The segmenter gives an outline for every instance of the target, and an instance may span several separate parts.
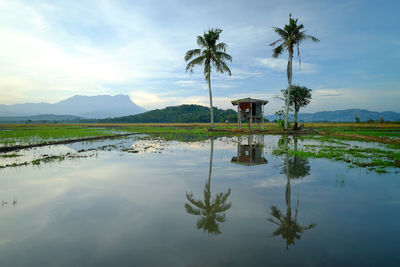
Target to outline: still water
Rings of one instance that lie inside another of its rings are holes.
[[[103,141],[96,143],[63,145],[19,152],[24,158],[43,153],[70,153],[85,149],[88,156],[0,170],[0,266],[306,266],[400,266],[400,175],[394,171],[379,175],[362,168],[349,168],[346,164],[325,159],[309,159],[273,153],[279,142],[280,136],[253,136],[240,138],[234,137],[190,142],[139,140],[134,137],[116,141]],[[87,149],[107,145],[113,142],[108,149]],[[134,153],[126,150],[132,145],[136,149]]]

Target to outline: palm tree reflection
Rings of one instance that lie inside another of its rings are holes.
[[[272,217],[267,220],[279,226],[273,233],[273,236],[282,236],[282,238],[286,240],[286,249],[288,249],[290,245],[295,245],[295,241],[301,238],[301,234],[306,230],[314,228],[317,224],[310,224],[306,226],[300,225],[297,220],[299,200],[296,201],[296,205],[294,209],[294,217],[292,213],[291,200],[291,192],[290,179],[298,179],[310,175],[310,166],[307,159],[296,156],[289,158],[288,145],[289,141],[287,135],[277,143],[285,150],[285,163],[282,169],[281,173],[286,175],[287,180],[285,194],[286,210],[286,214],[282,213],[276,206],[271,206],[271,213]],[[297,138],[294,136],[294,149],[297,150]]]
[[[194,199],[193,193],[186,193],[187,200],[191,203],[185,203],[185,208],[187,213],[194,215],[201,215],[197,222],[197,229],[202,229],[210,234],[221,234],[221,231],[219,229],[219,223],[223,223],[227,220],[226,216],[224,212],[228,210],[231,206],[231,203],[227,203],[227,200],[230,194],[231,190],[230,188],[226,193],[221,192],[215,195],[215,196],[212,200],[211,195],[211,181],[212,165],[213,157],[214,141],[215,140],[211,139],[211,148],[210,155],[209,172],[208,179],[205,186],[204,191],[204,201],[200,199],[198,200]]]

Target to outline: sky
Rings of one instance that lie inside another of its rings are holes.
[[[229,65],[233,75],[211,73],[214,106],[225,109],[232,108],[230,101],[245,97],[265,99],[270,102],[265,109],[266,114],[273,114],[283,106],[283,101],[279,99],[280,90],[287,87],[286,68],[288,53],[272,59],[272,48],[268,45],[279,38],[272,27],[283,27],[288,21],[288,16],[290,12],[307,28],[307,33],[320,39],[319,44],[308,41],[301,43],[301,66],[296,62],[293,68],[293,83],[312,88],[312,101],[302,112],[359,108],[377,111],[400,111],[400,29],[398,21],[399,1],[348,0],[323,1],[274,0],[264,1],[241,0],[221,1],[170,1],[166,0],[150,1],[84,1],[36,1],[0,0],[0,104],[32,103],[45,102],[54,103],[75,95],[107,95],[128,94],[132,101],[148,110],[182,104],[209,104],[208,90],[201,66],[196,68],[192,74],[185,72],[186,63],[183,58],[187,50],[197,48],[196,37],[211,28],[221,28],[220,41],[228,45],[227,51],[234,59]]]

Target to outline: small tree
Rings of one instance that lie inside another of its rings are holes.
[[[355,117],[355,119],[356,123],[360,123],[360,118],[359,117]]]
[[[298,111],[299,111],[301,107],[305,107],[306,106],[310,103],[311,97],[311,92],[312,90],[306,87],[297,85],[293,85],[292,87],[292,91],[291,91],[289,104],[294,110],[294,129],[298,129]],[[287,100],[288,89],[285,90],[281,90],[285,99]]]
[[[382,117],[380,117],[380,123],[384,123],[384,118]]]

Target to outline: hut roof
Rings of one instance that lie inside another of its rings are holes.
[[[264,105],[265,105],[269,102],[266,100],[254,99],[249,97],[249,98],[240,99],[232,101],[231,100],[232,105],[237,105],[241,103],[260,103]]]

